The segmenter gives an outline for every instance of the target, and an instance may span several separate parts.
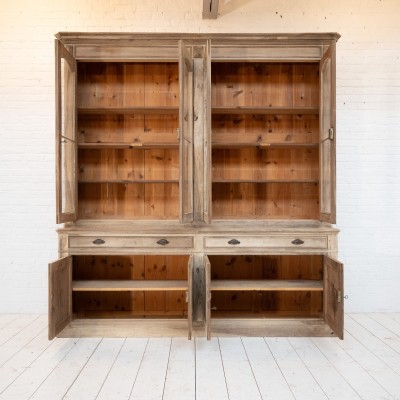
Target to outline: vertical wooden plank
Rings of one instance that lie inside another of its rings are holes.
[[[205,321],[205,307],[206,297],[205,299],[206,287],[205,276],[204,257],[202,253],[193,253],[193,271],[192,300],[193,304],[192,309],[193,316],[192,317],[194,323],[199,324],[203,324]]]
[[[179,400],[196,399],[195,353],[195,343],[184,338],[172,338],[171,348],[170,352],[162,400]]]
[[[49,318],[49,330],[48,332],[49,340],[51,340],[71,321],[72,317],[72,256],[68,256],[49,264],[49,268],[48,272],[49,276],[49,308],[48,312]]]
[[[192,253],[189,257],[187,268],[188,278],[188,286],[187,297],[188,317],[188,338],[190,341],[192,337],[193,323],[193,257]]]
[[[323,257],[324,269],[324,283],[323,300],[324,318],[331,328],[334,333],[341,339],[343,339],[344,322],[343,287],[343,264],[326,256]]]
[[[229,399],[225,378],[224,370],[220,352],[218,338],[214,338],[209,341],[204,338],[197,337],[195,342],[196,346],[196,400],[208,400],[212,399],[225,400]]]
[[[146,255],[145,258],[145,280],[165,280],[167,276],[167,261],[166,256]],[[145,292],[144,296],[145,298],[145,312],[154,311],[160,314],[165,314],[166,310],[166,291],[158,292]]]
[[[209,260],[207,256],[205,254],[204,257],[203,255],[204,259],[205,281],[205,292],[206,296],[205,301],[205,323],[207,341],[211,339],[211,295],[212,297],[211,288],[211,265]]]
[[[179,81],[180,85],[179,128],[180,146],[180,181],[179,185],[180,211],[180,223],[190,223],[193,219],[193,62],[191,52],[184,42],[180,41]]]
[[[336,219],[336,162],[335,147],[336,140],[335,107],[335,45],[334,41],[322,58],[320,64],[320,219],[325,222],[335,223]]]

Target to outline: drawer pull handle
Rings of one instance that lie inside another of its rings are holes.
[[[304,244],[304,241],[300,239],[296,239],[291,242],[293,245],[299,245]]]
[[[161,239],[157,241],[157,245],[158,244],[163,246],[169,244],[169,241],[166,239]]]
[[[97,245],[101,245],[105,243],[105,241],[99,238],[93,241],[93,244]]]
[[[240,241],[236,239],[232,239],[228,241],[228,244],[232,245],[236,245],[240,244]]]

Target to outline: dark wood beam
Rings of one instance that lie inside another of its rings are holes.
[[[216,19],[218,15],[219,0],[203,0],[203,19]]]

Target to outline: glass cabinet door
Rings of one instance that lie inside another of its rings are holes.
[[[320,66],[320,162],[320,219],[325,222],[332,223],[336,223],[336,204],[335,200],[336,196],[335,190],[336,184],[336,167],[335,146],[336,140],[335,136],[336,132],[335,121],[335,71],[334,60],[335,58],[333,54],[336,45],[332,44],[321,59]]]
[[[56,165],[57,223],[69,222],[76,220],[77,208],[77,196],[76,165],[77,150],[76,143],[76,61],[66,48],[58,41],[56,41],[56,149]]]

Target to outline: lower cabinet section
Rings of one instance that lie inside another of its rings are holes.
[[[323,325],[328,325],[332,333],[343,339],[343,268],[342,264],[326,256],[320,255],[279,255],[275,256],[241,255],[213,255],[204,257],[204,265],[206,277],[206,322],[207,338],[211,336],[214,319],[259,319],[254,331],[261,332],[260,327],[268,319],[275,318],[308,319],[315,326],[315,319],[324,321]]]
[[[49,338],[51,339],[62,331],[72,320],[93,319],[99,320],[112,319],[135,319],[139,325],[142,319],[164,318],[187,319],[188,323],[187,329],[189,338],[191,337],[191,319],[192,301],[191,296],[192,256],[186,255],[146,255],[124,256],[88,256],[68,256],[49,265]]]
[[[146,329],[157,330],[157,336],[181,335],[186,331],[190,340],[195,320],[195,334],[204,335],[204,327],[208,340],[213,335],[264,336],[318,336],[335,335],[343,339],[343,265],[325,255],[205,255],[199,253],[192,255],[79,255],[65,257],[49,265],[49,339],[58,335],[89,336],[130,336],[129,325],[142,335],[151,336]]]

